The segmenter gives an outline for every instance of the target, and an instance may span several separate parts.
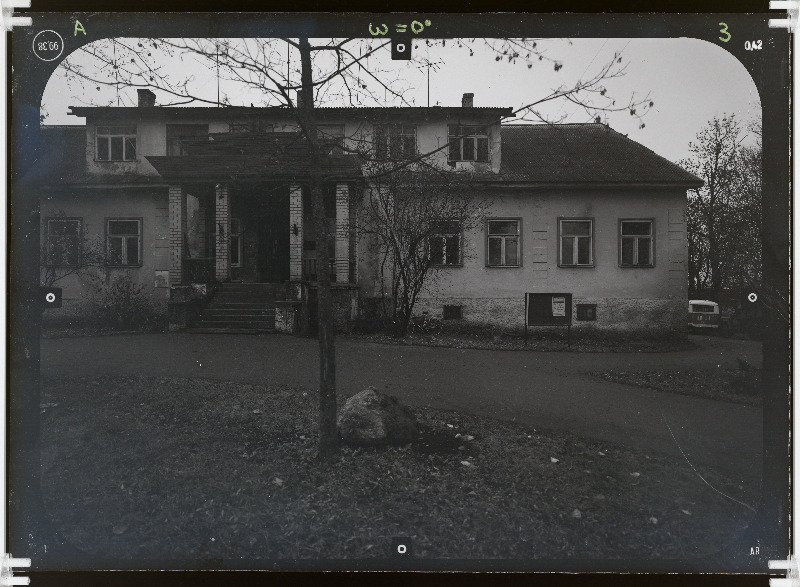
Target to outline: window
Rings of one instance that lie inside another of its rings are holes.
[[[46,240],[47,264],[52,267],[74,267],[80,265],[81,233],[82,218],[61,218],[59,219],[48,219]]]
[[[344,124],[319,124],[317,127],[317,132],[320,139],[327,143],[333,143],[328,155],[339,156],[343,155],[343,151],[342,147],[345,135],[345,129]]]
[[[588,267],[593,266],[592,235],[592,220],[588,219],[559,220],[560,246],[560,266]]]
[[[461,230],[460,223],[456,220],[449,220],[447,221],[437,221],[431,223],[431,234],[429,237],[429,242],[431,261],[433,265],[446,266],[455,266],[461,264],[461,258],[460,254],[461,244]]]
[[[375,149],[375,157],[378,159],[399,159],[412,158],[417,155],[416,136],[416,125],[390,124],[374,125],[373,138]]]
[[[715,313],[715,306],[706,304],[691,304],[691,311],[698,313]]]
[[[493,219],[487,221],[487,239],[488,265],[500,267],[521,267],[520,242],[520,219]]]
[[[141,219],[107,219],[107,264],[114,266],[141,266]]]
[[[183,139],[190,139],[209,135],[208,124],[167,124],[166,127],[167,156],[179,156],[188,154],[182,142]]]
[[[457,161],[472,161],[487,162],[489,158],[488,136],[486,128],[475,126],[466,126],[450,125],[448,138],[449,146],[449,153],[448,160],[452,162]]]
[[[136,160],[137,132],[136,126],[98,126],[96,132],[96,159],[100,161],[132,161]]]
[[[241,221],[237,218],[231,218],[230,239],[230,260],[231,266],[236,267],[241,266],[241,251],[242,247],[241,232]]]
[[[620,258],[622,267],[653,267],[653,220],[620,220]]]
[[[462,319],[462,305],[444,305],[443,308],[443,320],[458,320]]]
[[[595,321],[596,317],[597,305],[595,304],[577,304],[576,307],[577,321]]]

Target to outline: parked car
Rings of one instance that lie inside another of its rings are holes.
[[[719,304],[715,302],[707,300],[689,300],[689,326],[696,328],[709,328],[718,329],[720,325],[720,315]]]

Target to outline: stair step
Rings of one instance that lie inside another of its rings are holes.
[[[269,310],[274,312],[276,306],[262,303],[253,303],[249,302],[241,303],[232,302],[222,303],[211,302],[207,307],[207,309],[236,310],[246,310],[250,309],[255,310]]]
[[[259,334],[274,333],[275,329],[255,329],[235,328],[233,329],[229,328],[195,327],[190,327],[185,330],[190,333],[219,334]]]
[[[274,329],[274,321],[267,321],[245,320],[241,321],[235,320],[209,320],[201,319],[192,326],[196,327],[225,328],[266,329]]]

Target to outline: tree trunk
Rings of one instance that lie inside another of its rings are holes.
[[[338,445],[335,362],[335,338],[330,279],[330,254],[332,237],[325,214],[323,178],[320,173],[321,154],[317,146],[317,131],[314,113],[311,56],[310,45],[307,38],[300,38],[299,45],[302,71],[300,97],[298,108],[301,124],[305,131],[310,148],[311,173],[309,180],[309,188],[314,218],[317,258],[317,305],[320,377],[319,392],[320,397],[319,430],[319,458],[324,459],[329,458],[336,452]]]

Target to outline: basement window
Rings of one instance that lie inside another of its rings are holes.
[[[444,305],[443,308],[443,320],[458,320],[462,319],[462,312],[463,306],[459,305]]]

